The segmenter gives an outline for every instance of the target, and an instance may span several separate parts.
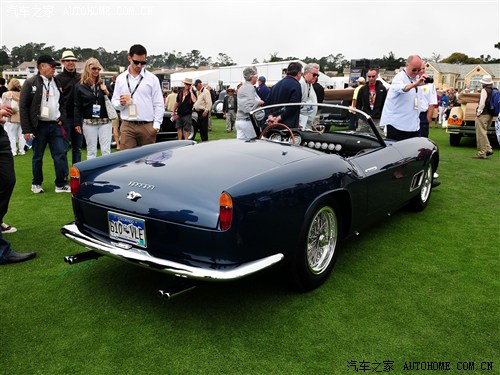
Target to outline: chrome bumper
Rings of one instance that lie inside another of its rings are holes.
[[[117,246],[103,242],[82,233],[74,223],[64,225],[61,231],[64,236],[74,241],[90,250],[124,261],[132,263],[146,268],[150,268],[161,272],[190,279],[219,281],[234,280],[247,276],[276,264],[283,259],[284,255],[280,253],[261,259],[239,265],[226,271],[223,266],[219,269],[195,267],[155,257],[149,254],[147,251],[135,248],[123,249]]]

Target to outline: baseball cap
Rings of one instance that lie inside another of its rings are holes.
[[[53,66],[61,66],[61,64],[53,59],[51,56],[47,55],[42,55],[38,57],[37,61],[37,65],[40,65],[41,63],[45,63],[49,64]]]
[[[195,86],[202,83],[203,82],[199,79],[196,79],[194,83],[194,87]]]

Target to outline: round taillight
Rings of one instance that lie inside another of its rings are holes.
[[[72,195],[74,195],[79,191],[80,185],[80,171],[74,165],[70,170],[70,186]]]
[[[233,214],[233,203],[232,198],[227,192],[223,192],[220,197],[220,206],[219,221],[221,230],[227,230],[231,227]]]

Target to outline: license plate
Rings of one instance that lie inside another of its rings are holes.
[[[113,239],[125,242],[146,248],[147,247],[146,234],[145,221],[141,219],[109,211],[108,212],[109,236]]]

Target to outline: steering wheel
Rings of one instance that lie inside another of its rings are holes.
[[[286,140],[288,143],[295,144],[295,138],[293,132],[287,125],[280,123],[275,123],[267,126],[261,133],[259,137],[259,139],[267,139],[273,141],[281,142],[285,140],[283,138],[280,131],[273,134],[270,134],[270,136],[266,136],[266,133],[270,130],[274,128],[284,128],[290,135],[290,137]]]

